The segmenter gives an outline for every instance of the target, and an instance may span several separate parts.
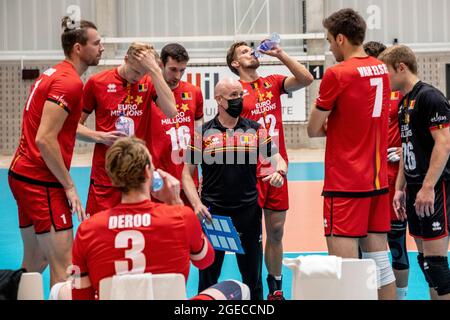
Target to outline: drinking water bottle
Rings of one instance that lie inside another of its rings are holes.
[[[152,190],[153,192],[157,192],[161,190],[163,187],[163,183],[164,183],[162,178],[160,174],[156,171],[153,172]]]
[[[132,119],[125,116],[123,112],[121,112],[118,118],[115,123],[116,130],[126,134],[128,136],[130,136],[134,135],[134,123]]]
[[[272,49],[279,44],[281,40],[279,34],[275,33],[272,33],[269,39],[264,40],[253,52],[253,55],[257,58],[259,58],[264,54],[259,51],[260,50],[267,51]]]

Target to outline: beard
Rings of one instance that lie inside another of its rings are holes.
[[[244,67],[248,69],[253,69],[255,70],[259,68],[260,64],[259,60],[255,59],[253,60],[252,60],[248,63],[249,64]]]
[[[94,58],[84,59],[84,63],[88,66],[97,66],[99,63],[101,59],[101,54],[100,56],[92,57]]]
[[[180,80],[171,80],[167,82],[168,81],[166,81],[168,85],[171,89],[176,89],[174,88],[178,87]]]

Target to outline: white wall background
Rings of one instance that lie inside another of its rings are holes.
[[[446,0],[325,0],[325,16],[342,8],[350,7],[355,9],[361,13],[368,23],[368,27],[367,40],[381,41],[385,43],[392,43],[394,38],[398,38],[399,42],[411,44],[416,43],[439,43],[450,42],[449,28],[450,8],[450,1]]]

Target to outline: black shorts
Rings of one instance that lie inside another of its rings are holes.
[[[450,227],[449,222],[450,196],[448,196],[450,192],[450,185],[449,181],[439,181],[435,187],[435,195],[434,214],[429,217],[420,218],[416,213],[414,204],[417,194],[423,185],[414,185],[412,184],[407,186],[406,197],[406,206],[410,235],[415,238],[425,240],[436,240],[448,236]]]

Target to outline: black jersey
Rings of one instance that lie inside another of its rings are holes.
[[[186,154],[186,162],[192,164],[201,164],[203,179],[201,198],[203,202],[210,203],[216,207],[228,209],[236,209],[255,204],[258,196],[257,187],[257,167],[258,161],[270,161],[266,159],[278,151],[265,129],[261,128],[259,123],[245,118],[240,117],[235,128],[229,129],[223,127],[217,116],[202,126],[201,136],[196,132],[194,140],[190,145]]]
[[[422,184],[429,167],[432,152],[434,145],[434,140],[431,133],[434,130],[448,128],[450,120],[450,106],[448,101],[442,93],[432,86],[423,82],[419,81],[414,87],[411,92],[404,96],[399,105],[399,122],[401,133],[405,176],[408,184]],[[440,179],[446,180],[450,180],[450,163],[448,161]]]

